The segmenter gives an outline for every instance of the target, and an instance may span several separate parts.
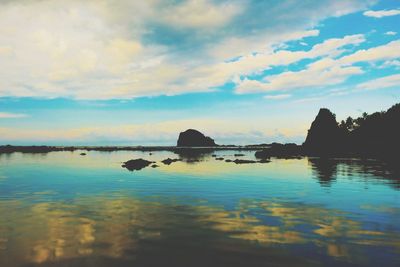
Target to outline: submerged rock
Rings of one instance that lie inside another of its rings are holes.
[[[125,168],[126,168],[131,171],[138,170],[140,170],[155,162],[148,161],[140,158],[141,159],[133,159],[126,162],[121,166]]]
[[[244,154],[238,153],[240,154],[234,154],[235,157],[241,157],[246,155]]]
[[[217,157],[214,159],[219,160],[224,160],[224,158],[222,157]]]
[[[82,156],[88,155],[85,153],[80,153],[81,157]]]
[[[213,139],[207,136],[196,130],[192,129],[189,129],[185,131],[180,133],[178,138],[177,145],[179,147],[208,147],[217,146]]]

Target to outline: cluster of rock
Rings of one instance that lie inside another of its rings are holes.
[[[140,158],[138,159],[134,159],[124,162],[122,166],[123,167],[131,171],[140,170],[147,167],[151,165],[152,168],[156,168],[160,166],[154,164],[157,162],[150,161]],[[231,162],[237,164],[244,164],[263,163],[267,163],[271,161],[268,159],[255,160],[241,159],[237,159],[233,160],[229,159],[225,159],[222,157],[215,157],[215,160],[224,161],[228,163]],[[182,161],[184,160],[180,159],[174,159],[168,158],[161,161],[161,162],[166,165],[170,165],[175,162]],[[189,159],[184,162],[188,163],[199,162],[199,160],[191,160]]]

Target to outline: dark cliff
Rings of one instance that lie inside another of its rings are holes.
[[[319,155],[336,154],[342,152],[344,147],[345,137],[344,133],[339,127],[334,114],[330,110],[325,108],[321,108],[318,114],[315,119],[312,123],[305,141],[303,145],[304,150],[307,154],[312,155]]]

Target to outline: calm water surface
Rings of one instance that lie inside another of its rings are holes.
[[[170,152],[104,152],[88,152],[87,156],[81,156],[78,151],[41,154],[16,154],[0,155],[0,267],[30,266],[277,266],[400,266],[400,177],[381,162],[371,161],[310,158],[284,160],[274,158],[271,163],[237,165],[216,160],[209,154],[202,155],[197,163],[176,162],[168,166],[158,162],[159,168],[148,168],[132,172],[121,168],[121,162],[138,157],[156,161],[180,156]],[[217,151],[218,156],[234,159],[235,151]],[[254,152],[246,152],[243,159],[252,159]]]

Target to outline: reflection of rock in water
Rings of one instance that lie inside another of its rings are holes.
[[[356,175],[362,178],[366,181],[371,180],[369,179],[379,180],[386,183],[396,189],[400,189],[400,167],[398,164],[394,164],[383,161],[376,160],[356,159],[349,159],[347,160],[342,160],[339,162],[340,166],[340,170],[339,174],[346,176],[352,176]]]
[[[179,155],[180,159],[181,159],[189,163],[192,163],[202,161],[207,157],[210,157],[211,155],[214,151],[214,149],[204,148],[182,148],[174,150],[174,153]]]
[[[330,186],[332,182],[336,180],[337,172],[337,161],[333,159],[329,158],[308,158],[308,160],[311,165],[313,171],[315,175],[318,179],[321,186]]]
[[[400,189],[400,168],[399,166],[376,160],[350,159],[315,158],[308,158],[309,164],[310,164],[315,176],[318,178],[319,182],[322,186],[330,186],[334,180],[335,181],[338,174],[341,176],[356,176],[361,178],[367,182],[370,180],[379,180],[388,184],[396,189]]]

